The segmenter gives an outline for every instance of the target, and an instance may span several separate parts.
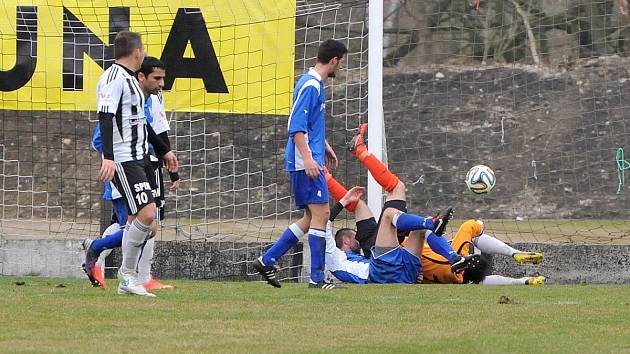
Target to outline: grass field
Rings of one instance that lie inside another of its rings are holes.
[[[114,288],[117,282],[112,279],[109,290],[93,289],[83,279],[58,279],[27,277],[0,277],[0,352],[190,352],[247,353],[278,352],[290,353],[309,352],[400,353],[421,352],[458,353],[470,352],[489,353],[525,352],[530,353],[630,352],[630,303],[627,286],[578,285],[572,286],[519,286],[503,287],[448,285],[401,285],[397,286],[357,285],[330,292],[305,288],[305,284],[286,284],[280,290],[258,282],[229,282],[173,281],[177,289],[160,291],[155,299],[117,295]]]

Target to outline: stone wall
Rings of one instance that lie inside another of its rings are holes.
[[[595,283],[608,284],[617,284],[630,283],[630,246],[570,245],[564,244],[519,243],[512,245],[522,250],[543,252],[545,259],[541,265],[516,265],[510,257],[493,256],[493,273],[513,277],[544,275],[550,284]],[[204,242],[163,242],[157,241],[156,246],[154,273],[156,277],[165,279],[260,280],[250,263],[259,255],[260,245]],[[0,242],[0,275],[63,277],[85,277],[80,267],[84,258],[83,253],[79,251],[79,241],[38,240],[39,241],[6,240]],[[298,244],[279,265],[283,269],[279,274],[281,279],[304,279],[309,270],[303,268],[303,264],[309,265],[308,246],[305,250],[303,263],[302,244]],[[120,264],[119,252],[112,257],[111,264]]]

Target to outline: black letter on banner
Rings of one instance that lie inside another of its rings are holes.
[[[16,6],[16,63],[14,67],[8,71],[0,71],[0,91],[14,91],[24,86],[33,77],[37,62],[37,6]]]
[[[222,73],[201,12],[199,8],[180,8],[177,13],[164,48],[161,58],[166,67],[165,90],[171,90],[176,78],[202,78],[207,93],[225,93],[229,92]],[[186,58],[182,57],[189,41],[195,58]]]
[[[114,47],[113,42],[117,33],[121,31],[125,31],[129,29],[129,20],[130,16],[128,7],[116,7],[110,8],[109,19],[109,45],[105,45],[100,39],[75,16],[67,9],[67,8],[63,7],[63,37],[64,41],[63,46],[63,89],[66,91],[79,90],[83,90],[83,54],[85,53],[104,69],[110,68],[114,61]]]

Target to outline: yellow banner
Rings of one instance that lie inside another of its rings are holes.
[[[289,114],[294,71],[295,14],[295,0],[158,0],[146,1],[111,0],[103,1],[81,0],[3,0],[0,6],[0,110],[50,110],[91,111],[96,109],[96,84],[105,67],[111,65],[113,57],[113,36],[117,31],[128,30],[142,33],[146,54],[162,59],[166,63],[167,75],[164,97],[167,111],[266,114]]]

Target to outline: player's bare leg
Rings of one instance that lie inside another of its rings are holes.
[[[409,234],[405,248],[419,258],[421,257],[424,245],[425,239],[425,234],[432,232],[429,230],[412,230]]]

